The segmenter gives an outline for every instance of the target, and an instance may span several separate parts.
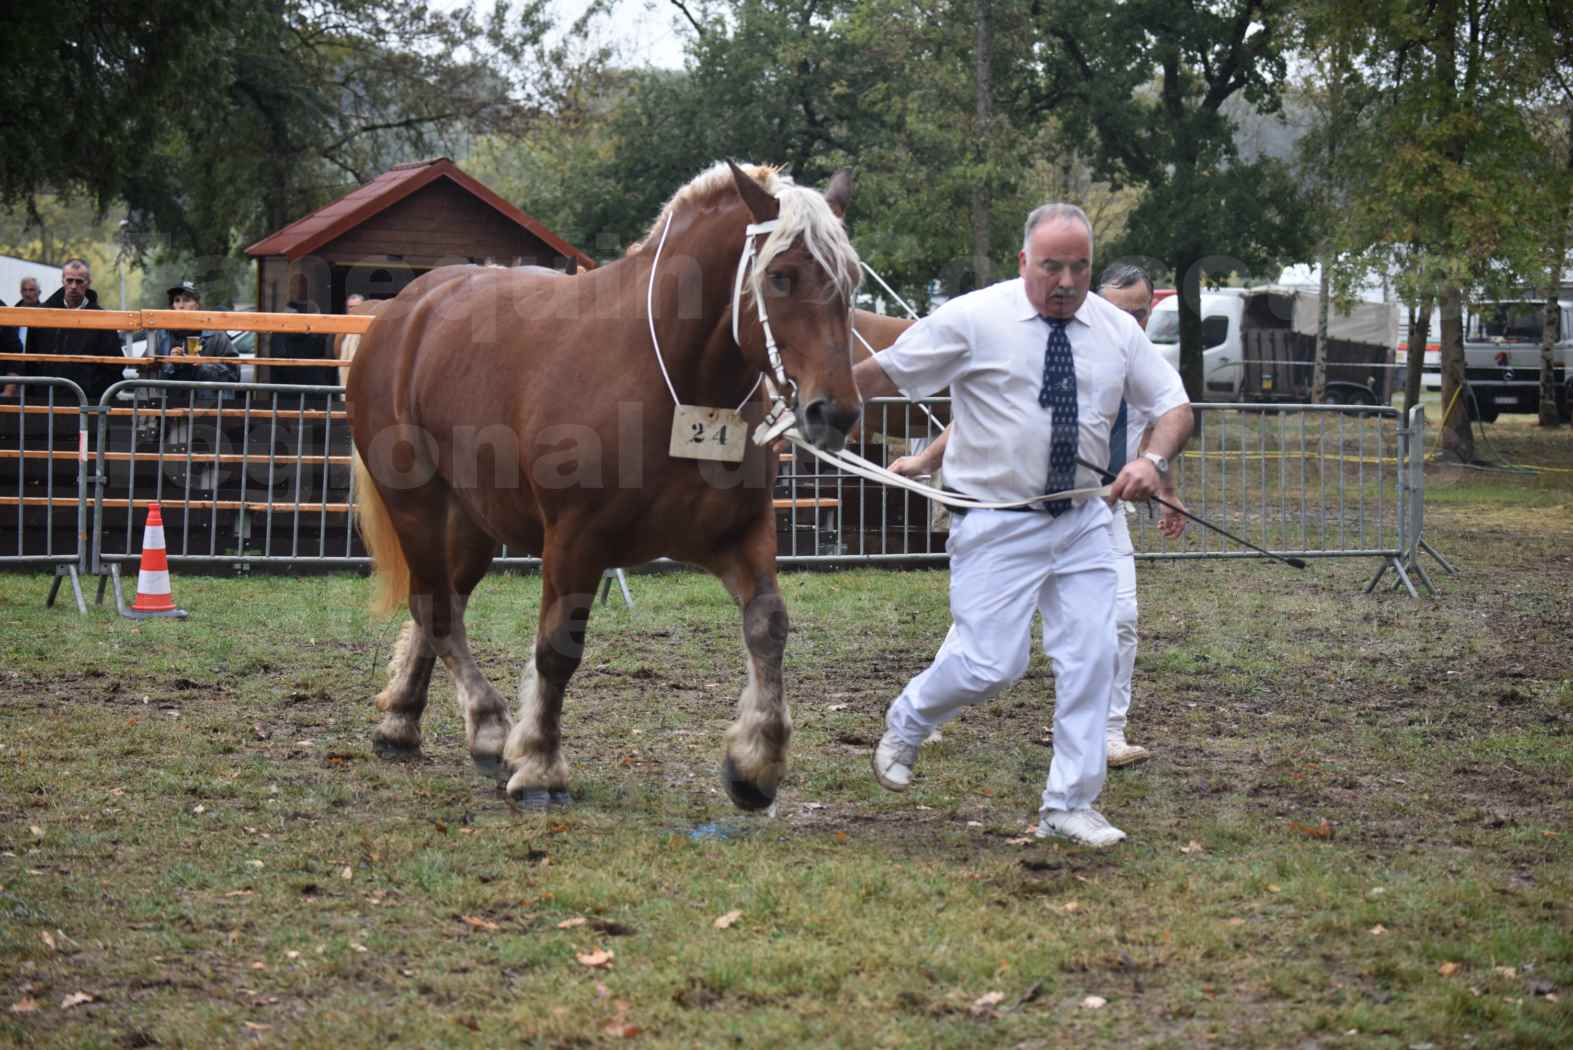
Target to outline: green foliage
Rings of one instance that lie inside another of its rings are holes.
[[[1146,193],[1110,254],[1158,256],[1169,263],[1182,296],[1181,325],[1181,371],[1193,396],[1200,394],[1202,348],[1198,292],[1203,269],[1261,272],[1309,255],[1309,233],[1302,193],[1282,164],[1270,159],[1244,160],[1236,145],[1237,126],[1223,105],[1236,96],[1261,113],[1279,108],[1294,23],[1290,11],[1258,0],[1231,0],[1225,3],[1095,0],[1089,3],[1055,3],[1033,7],[1044,56],[1031,90],[1031,106],[1062,121],[1062,141],[1089,146],[1096,173],[1116,183],[1141,186]]]

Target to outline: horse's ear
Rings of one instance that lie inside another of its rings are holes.
[[[850,169],[841,169],[835,173],[824,195],[827,202],[838,218],[844,219],[852,197],[854,182]]]
[[[734,163],[727,160],[740,195],[752,214],[756,222],[765,222],[778,218],[780,209],[780,201]]]

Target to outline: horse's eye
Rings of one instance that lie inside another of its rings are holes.
[[[767,276],[772,294],[785,296],[791,294],[792,288],[792,281],[790,275],[778,272],[769,272]]]

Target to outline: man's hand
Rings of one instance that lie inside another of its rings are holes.
[[[1189,520],[1178,511],[1186,509],[1184,503],[1171,491],[1159,493],[1165,501],[1179,510],[1164,506],[1157,522],[1158,531],[1168,539],[1177,539],[1184,533]]]
[[[894,473],[904,477],[914,478],[933,475],[933,469],[927,462],[925,456],[920,455],[904,456],[897,459],[889,465],[889,469]]]
[[[1127,463],[1116,478],[1110,489],[1110,497],[1114,500],[1124,500],[1132,502],[1145,502],[1153,495],[1159,492],[1161,479],[1153,462],[1145,457],[1140,457]]]

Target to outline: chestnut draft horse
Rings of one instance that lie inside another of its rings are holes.
[[[841,221],[851,181],[839,175],[825,194],[793,184],[773,168],[727,164],[705,171],[673,195],[645,239],[611,265],[572,277],[485,267],[448,267],[423,275],[382,306],[356,352],[346,387],[357,458],[358,517],[381,587],[374,607],[390,612],[407,599],[411,614],[389,663],[390,680],[375,702],[385,714],[372,737],[379,754],[415,753],[430,676],[439,657],[454,678],[473,762],[505,781],[510,798],[529,807],[567,803],[569,774],[559,743],[564,690],[580,662],[594,592],[604,569],[667,557],[701,566],[719,577],[741,608],[749,677],[725,740],[723,782],[736,806],[752,810],[770,806],[785,771],[790,719],[783,696],[782,661],[789,620],[775,580],[774,453],[747,440],[738,463],[673,457],[674,404],[742,411],[750,429],[764,414],[764,400],[753,395],[762,378],[777,411],[792,411],[805,438],[826,449],[841,448],[862,407],[850,370],[850,308],[861,271]],[[542,556],[542,597],[533,655],[523,671],[516,718],[478,667],[466,639],[463,610],[502,544]]]

